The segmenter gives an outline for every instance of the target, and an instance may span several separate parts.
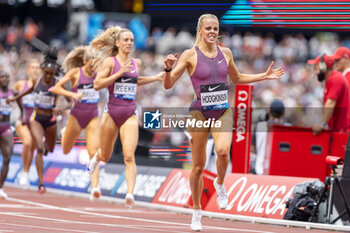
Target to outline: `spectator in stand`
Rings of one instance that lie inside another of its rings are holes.
[[[193,37],[190,32],[189,32],[187,28],[184,28],[180,31],[179,31],[175,38],[174,50],[179,51],[180,51],[191,48],[192,46]]]
[[[176,38],[175,36],[176,32],[174,28],[170,27],[169,27],[158,41],[157,45],[156,46],[156,52],[161,54],[165,54],[174,49],[174,46],[173,46],[176,42]]]
[[[253,147],[252,148],[252,152],[256,152],[256,156],[254,170],[256,174],[260,175],[264,175],[264,165],[266,150],[266,142],[269,125],[275,124],[286,125],[290,125],[285,122],[283,118],[285,110],[285,108],[282,100],[276,98],[271,102],[269,110],[265,117],[263,121],[258,122],[253,133],[252,142]]]
[[[340,72],[344,75],[348,82],[348,83],[350,87],[350,49],[346,47],[339,47],[332,56],[332,57],[334,60],[334,69]]]
[[[324,129],[330,128],[329,129],[334,132],[345,132],[350,131],[350,117],[349,86],[343,75],[339,72],[333,69],[334,61],[332,57],[324,54],[318,56],[312,60],[308,60],[308,63],[313,65],[314,69],[314,73],[317,77],[320,82],[325,82],[324,97],[324,102],[322,114],[322,120],[321,124],[315,124],[312,126],[312,130],[315,135],[319,133]]]
[[[24,38],[26,41],[30,41],[35,37],[36,37],[39,31],[39,28],[31,18],[29,18],[28,20],[27,18],[24,28]]]

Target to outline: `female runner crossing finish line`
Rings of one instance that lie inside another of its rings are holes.
[[[238,84],[246,84],[264,80],[275,79],[280,79],[284,72],[281,68],[273,69],[273,61],[265,73],[255,74],[244,74],[240,73],[234,63],[234,60],[230,49],[219,46],[217,41],[219,33],[219,22],[216,16],[211,14],[204,14],[198,19],[196,41],[194,47],[184,51],[181,55],[175,68],[171,69],[177,60],[177,54],[169,54],[164,61],[166,74],[164,80],[164,87],[167,89],[171,88],[187,69],[191,77],[192,84],[195,91],[195,98],[191,105],[190,110],[191,119],[203,121],[213,118],[222,122],[221,128],[202,128],[192,127],[188,128],[192,155],[192,168],[190,176],[190,182],[193,204],[193,212],[191,224],[191,229],[199,232],[202,228],[201,220],[202,216],[200,202],[203,185],[202,175],[206,160],[206,144],[210,131],[212,134],[216,152],[218,156],[216,163],[218,176],[214,181],[214,186],[217,193],[217,202],[220,209],[225,209],[228,204],[228,200],[224,185],[224,180],[229,161],[229,152],[232,140],[233,115],[228,103],[228,95],[227,74],[233,83]],[[216,95],[225,95],[220,98],[214,99]],[[205,101],[210,99],[214,101]]]

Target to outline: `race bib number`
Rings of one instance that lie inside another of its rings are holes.
[[[117,79],[114,85],[114,96],[115,98],[126,99],[132,100],[136,98],[137,84],[137,80],[136,78],[128,77],[124,77]]]
[[[39,92],[34,94],[34,100],[35,106],[37,106],[39,108],[46,109],[50,109],[54,108],[55,98],[54,96],[50,96],[48,92],[39,91]]]
[[[99,92],[94,89],[92,83],[88,84],[79,84],[78,87],[78,93],[82,93],[83,95],[81,102],[84,103],[89,104],[93,104],[98,102],[99,100]]]
[[[6,102],[6,97],[2,98],[0,98],[0,115],[6,115],[6,116],[10,115],[13,107],[13,104],[12,103],[8,104]]]
[[[24,106],[30,108],[34,108],[34,98],[33,94],[28,94],[22,97],[22,102]]]
[[[229,108],[228,99],[228,88],[227,83],[222,83],[218,84],[200,85],[202,111],[203,110],[206,111],[213,110],[217,110]]]

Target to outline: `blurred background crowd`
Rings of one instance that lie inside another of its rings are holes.
[[[335,33],[325,32],[316,34],[309,38],[305,38],[303,34],[286,34],[279,38],[275,38],[274,34],[270,33],[237,32],[232,34],[222,30],[220,40],[221,45],[231,48],[237,67],[241,73],[257,73],[264,72],[272,61],[276,62],[274,67],[282,67],[286,74],[281,80],[260,82],[254,84],[254,108],[267,107],[274,97],[279,97],[283,100],[287,109],[286,114],[286,119],[296,125],[310,125],[314,119],[310,117],[298,117],[298,112],[303,113],[310,111],[315,112],[322,104],[323,89],[317,79],[313,77],[311,67],[306,64],[306,60],[315,57],[321,53],[332,54],[337,47],[350,45],[350,38],[341,38]],[[19,24],[15,17],[10,24],[0,25],[0,70],[4,70],[10,73],[12,84],[18,80],[26,78],[26,63],[31,58],[42,58],[41,52],[32,47],[29,42],[34,38],[46,33],[40,22],[35,23],[32,19],[26,19],[24,24]],[[195,35],[186,29],[177,30],[171,27],[164,29],[155,26],[148,37],[145,48],[135,50],[134,55],[143,61],[141,74],[146,75],[152,75],[162,71],[164,57],[170,53],[179,53],[193,46]],[[189,76],[187,72],[170,91],[164,91],[161,83],[156,83],[140,88],[138,96],[139,111],[143,107],[157,106],[162,107],[178,107],[189,106],[193,98],[193,91]],[[59,48],[59,62],[62,62],[68,52],[72,49],[68,40],[57,37],[51,39],[48,43]],[[231,91],[231,96],[235,93]]]

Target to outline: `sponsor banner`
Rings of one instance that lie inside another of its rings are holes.
[[[38,184],[38,176],[36,167],[35,162],[35,160],[33,160],[33,162],[29,170],[28,176],[30,184],[31,185],[37,186]],[[19,184],[19,181],[23,172],[23,169],[17,176],[14,182],[17,184]],[[51,162],[45,162],[44,160],[44,173],[48,166],[50,166]]]
[[[79,192],[86,192],[90,184],[90,175],[87,173],[85,165],[76,164],[62,163],[53,163],[44,171],[44,183],[47,187]]]
[[[204,170],[203,175],[203,189],[200,202],[202,208],[204,209],[208,203],[214,193],[216,197],[216,192],[214,187],[213,182],[217,175],[214,173],[207,170]],[[192,207],[193,205],[192,195],[189,199],[188,204],[189,207]]]
[[[172,169],[171,168],[151,167],[142,166],[137,168],[137,176],[134,191],[134,198],[138,201],[142,201],[151,202],[154,197],[164,182],[167,178],[169,174]],[[116,191],[111,193],[111,195],[121,198],[125,198],[127,191],[127,185],[125,179],[125,173],[122,176],[122,182],[117,182],[121,184],[114,190]]]
[[[114,189],[117,189],[120,185],[123,180],[124,182],[124,175],[123,177],[125,166],[121,164],[106,164],[105,166],[100,168],[100,175],[99,184],[101,191],[102,195],[109,196],[110,196]],[[88,190],[89,193],[91,189],[91,184]]]
[[[79,163],[79,157],[82,153],[86,153],[86,156],[88,160],[88,155],[87,151],[85,147],[80,147],[74,146],[71,150],[70,152],[65,155],[63,152],[62,146],[58,144],[57,143],[53,152],[49,152],[47,156],[43,156],[43,158],[44,162],[48,162],[71,163]],[[22,155],[21,154],[23,150],[23,145],[21,144],[14,144],[13,150],[13,154],[20,155]],[[37,153],[35,149],[34,153],[34,157],[33,162],[35,165],[35,157]]]
[[[44,162],[44,177],[43,182],[46,187],[77,192],[90,193],[91,189],[91,185],[90,176],[86,170],[86,166],[80,164],[64,163]],[[139,166],[134,191],[135,200],[151,202],[153,198],[168,176],[172,169],[170,168]],[[127,187],[125,179],[125,166],[122,164],[108,164],[100,167],[100,174],[99,185],[103,196],[114,196],[120,198],[124,198],[127,192]],[[9,182],[19,184],[19,180],[22,173],[22,162],[21,157],[12,155],[6,182]],[[29,172],[30,185],[38,185],[38,178],[35,163],[34,166],[32,165]],[[2,157],[0,157],[0,169],[2,165]]]
[[[191,191],[189,181],[190,171],[186,170],[178,169],[173,169],[159,190],[154,198],[153,197],[152,203],[164,204],[168,205],[181,207],[188,206],[189,199],[191,195]]]
[[[229,204],[226,210],[219,210],[216,201],[216,195],[213,195],[205,209],[207,211],[221,212],[225,213],[249,216],[273,218],[278,219],[282,219],[286,211],[285,203],[288,198],[292,197],[293,189],[295,185],[306,181],[315,180],[311,178],[300,178],[276,176],[263,176],[240,174],[230,174],[226,176],[224,183],[229,200]]]
[[[21,157],[17,156],[11,156],[10,161],[9,168],[6,180],[6,182],[9,182],[14,183],[19,173],[21,172],[22,168],[22,162]],[[2,168],[3,162],[3,158],[1,155],[0,160],[0,168]]]
[[[79,163],[79,155],[84,151],[88,152],[87,151],[85,147],[76,147],[74,146],[69,153],[65,154],[63,153],[63,149],[61,145],[56,145],[54,150],[53,152],[49,152],[47,156],[43,156],[44,161],[49,161],[57,163]]]
[[[249,173],[250,152],[251,132],[252,99],[253,89],[253,85],[236,85],[235,98],[235,107],[233,123],[234,123],[233,138],[231,154],[231,158],[232,164],[232,173]]]
[[[9,182],[19,184],[19,180],[21,176],[23,167],[22,166],[22,159],[20,156],[12,155],[10,160],[9,169],[6,180],[6,182]],[[38,177],[35,165],[35,161],[33,161],[29,171],[29,180],[31,185],[38,185]],[[44,162],[44,172],[47,167],[48,167],[50,163],[48,162]],[[3,159],[1,155],[0,160],[0,170],[2,167],[2,163]]]

